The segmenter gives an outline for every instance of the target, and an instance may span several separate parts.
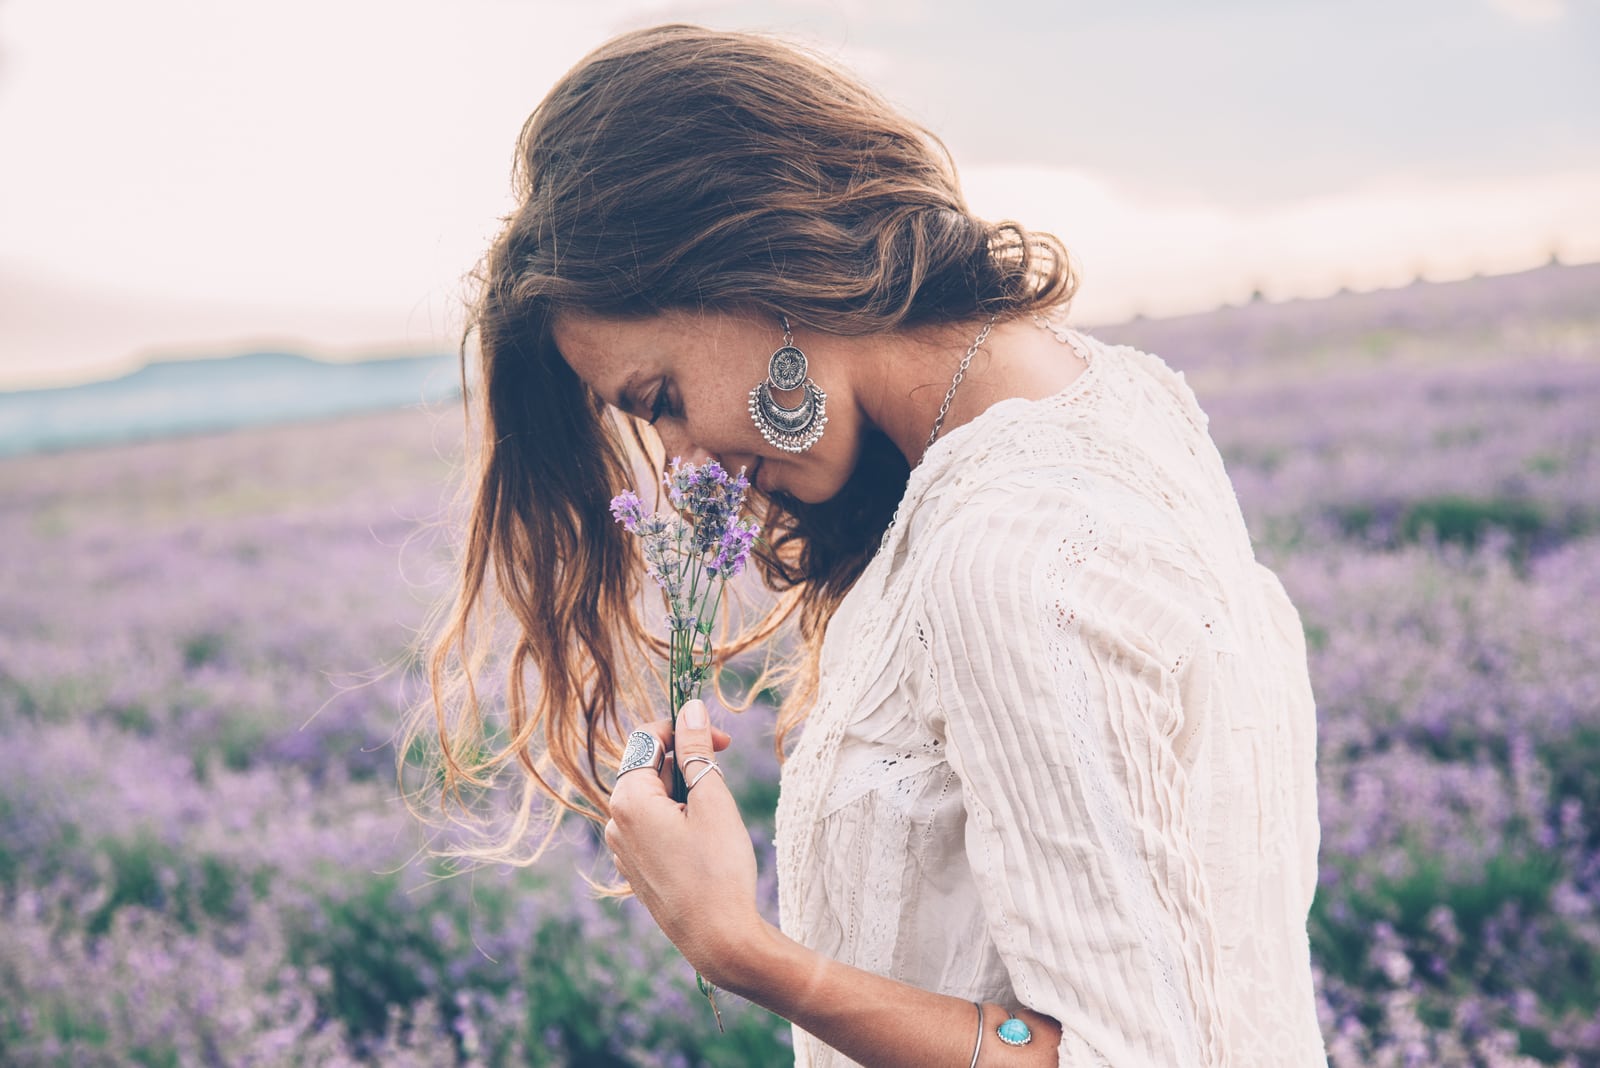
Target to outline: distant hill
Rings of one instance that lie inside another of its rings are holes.
[[[0,456],[275,423],[434,402],[459,395],[458,363],[455,356],[406,357],[335,363],[294,354],[266,352],[207,359],[155,361],[119,378],[75,386],[0,393]]]
[[[1154,352],[1195,381],[1213,385],[1238,385],[1249,379],[1322,374],[1341,365],[1356,373],[1398,358],[1465,363],[1545,356],[1591,358],[1593,336],[1600,327],[1600,263],[1574,265],[1548,265],[1520,272],[1445,282],[1419,281],[1396,288],[1280,302],[1258,301],[1180,317],[1148,319],[1085,328],[1096,337]]]

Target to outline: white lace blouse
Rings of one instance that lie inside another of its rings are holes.
[[[790,937],[845,963],[940,993],[1034,1009],[1062,1022],[1061,1066],[1326,1066],[1315,1009],[1306,922],[1317,879],[1316,723],[1300,618],[1274,574],[1256,561],[1233,490],[1191,389],[1158,357],[1056,325],[1053,332],[1089,365],[1063,392],[1043,400],[1004,400],[940,439],[912,474],[891,536],[840,605],[824,636],[819,698],[782,773],[777,832],[781,927]],[[811,1068],[853,1063],[796,1027],[796,1065]]]

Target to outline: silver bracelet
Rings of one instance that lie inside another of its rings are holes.
[[[976,1068],[978,1061],[979,1053],[983,1036],[983,1026],[984,1022],[983,1011],[983,1005],[979,1002],[973,1001],[978,1013],[978,1026],[977,1039],[969,1068]]]

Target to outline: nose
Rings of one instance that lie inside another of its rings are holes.
[[[701,465],[714,457],[709,451],[694,443],[682,427],[662,422],[656,428],[666,459],[669,463],[676,458],[681,458],[683,462]]]

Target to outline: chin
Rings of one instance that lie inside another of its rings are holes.
[[[792,468],[787,470],[773,465],[773,461],[762,457],[750,474],[750,481],[757,490],[780,504],[786,504],[790,502],[815,503],[822,499],[809,492],[805,477],[793,482],[788,476],[795,474]]]
[[[791,502],[803,505],[814,505],[823,503],[837,494],[820,495],[806,493],[804,489],[798,488],[794,493],[781,489],[775,491],[770,495],[784,502]]]
[[[821,504],[832,499],[841,493],[847,480],[840,480],[836,483],[828,479],[811,478],[801,477],[792,481],[786,480],[772,488],[768,495],[787,501],[793,501],[809,505]]]
[[[763,457],[757,470],[752,473],[752,482],[766,495],[780,502],[795,502],[805,505],[818,505],[832,500],[844,492],[863,460],[872,460],[876,453],[843,441],[831,443],[833,447],[812,454],[779,460]],[[898,459],[899,455],[885,437],[881,444]]]

